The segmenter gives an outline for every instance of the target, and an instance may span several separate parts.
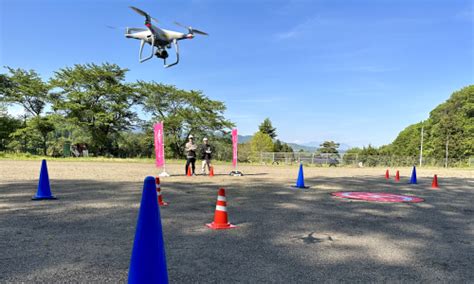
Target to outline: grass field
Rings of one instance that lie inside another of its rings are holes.
[[[375,282],[388,281],[401,282],[473,282],[474,244],[474,171],[467,169],[418,169],[418,185],[407,184],[412,168],[399,168],[402,179],[400,183],[384,179],[385,168],[305,168],[305,181],[310,189],[300,190],[289,187],[296,182],[298,166],[239,166],[245,177],[230,177],[231,166],[227,164],[216,165],[216,177],[201,176],[185,177],[183,164],[171,163],[167,169],[173,176],[162,179],[163,198],[171,205],[160,208],[162,220],[170,281],[174,283],[272,282],[301,283],[346,281]],[[59,200],[31,202],[37,186],[40,164],[37,160],[0,160],[0,282],[126,282],[144,177],[159,174],[152,162],[65,161],[55,160],[48,162],[52,190]],[[364,191],[397,193],[417,196],[425,199],[424,203],[373,203],[340,199],[329,194],[336,191]],[[203,225],[212,221],[218,187],[226,188],[230,221],[239,227],[233,230],[211,231]],[[430,189],[433,174],[438,174],[440,190]],[[397,169],[391,169],[392,176]]]

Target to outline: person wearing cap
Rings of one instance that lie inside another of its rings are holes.
[[[212,148],[210,144],[209,146],[208,139],[207,137],[203,138],[203,143],[200,148],[200,154],[202,161],[202,174],[205,175],[206,173],[206,169],[205,171],[206,164],[210,173],[211,164],[211,160]]]
[[[192,171],[192,175],[195,175],[195,168],[196,154],[197,146],[193,141],[194,138],[193,135],[189,135],[188,140],[189,138],[189,142],[185,144],[185,149],[187,161],[186,163],[185,174],[187,174],[188,169],[191,163]]]

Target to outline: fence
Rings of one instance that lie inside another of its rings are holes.
[[[319,166],[345,166],[366,167],[385,166],[389,167],[396,166],[406,166],[419,165],[419,157],[392,156],[370,155],[348,154],[326,154],[324,153],[320,154],[305,152],[260,152],[260,163],[265,164],[291,164],[298,163],[309,164]],[[453,159],[451,158],[447,161],[443,158],[423,157],[422,164],[423,166],[452,167],[456,167],[465,166],[474,167],[474,157],[466,159]]]

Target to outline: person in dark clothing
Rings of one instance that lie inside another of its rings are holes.
[[[209,172],[210,172],[211,167],[212,149],[211,145],[208,143],[208,139],[204,137],[203,142],[203,143],[200,148],[200,154],[202,161],[202,175],[205,175],[206,173],[206,164]]]
[[[197,146],[193,141],[194,138],[193,135],[189,135],[189,142],[185,144],[185,149],[187,161],[186,163],[185,174],[187,174],[189,166],[190,166],[191,163],[192,171],[192,175],[195,175],[195,168],[196,154]]]

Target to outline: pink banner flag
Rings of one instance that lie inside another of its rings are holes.
[[[238,140],[238,136],[237,129],[233,129],[232,131],[232,135],[233,151],[233,158],[232,163],[235,168],[237,164],[237,156]]]
[[[155,124],[154,125],[154,140],[156,159],[156,167],[160,167],[164,166],[165,160],[164,154],[164,150],[163,127],[163,122],[159,122]]]

